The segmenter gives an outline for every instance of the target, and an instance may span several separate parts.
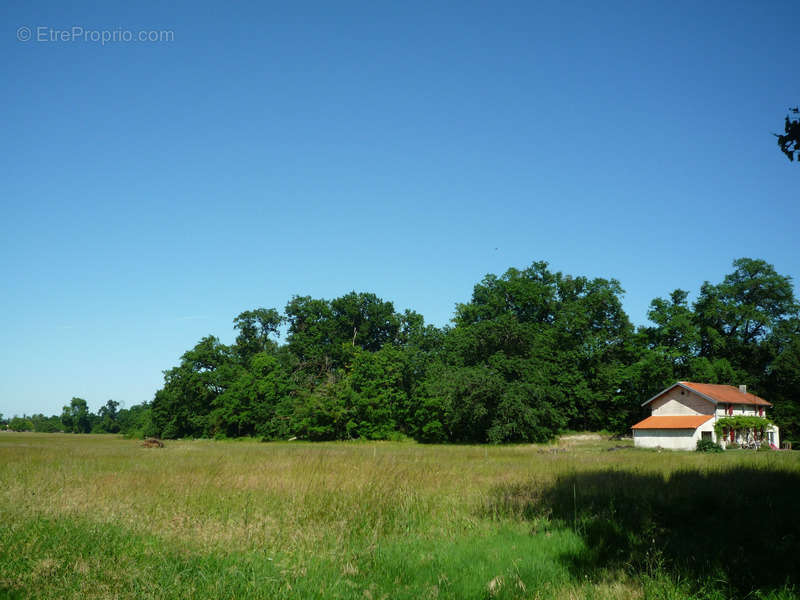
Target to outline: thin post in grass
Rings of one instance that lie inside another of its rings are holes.
[[[576,488],[576,484],[577,483],[573,482],[573,509],[574,514],[573,519],[573,529],[577,532],[577,511]]]

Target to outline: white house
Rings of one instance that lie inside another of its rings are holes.
[[[718,437],[714,427],[719,419],[738,416],[766,417],[766,408],[773,406],[769,402],[746,391],[746,386],[734,386],[686,382],[677,382],[644,402],[642,406],[650,404],[651,416],[632,426],[635,447],[643,447],[694,450],[699,439],[706,439],[722,444],[731,443],[764,442],[779,448],[779,429],[773,425],[765,428],[762,440],[761,431],[752,429],[735,431],[731,428],[723,428]]]

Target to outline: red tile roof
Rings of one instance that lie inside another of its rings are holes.
[[[727,385],[710,384],[687,382],[679,382],[679,383],[719,403],[741,404],[767,406],[773,406],[769,402],[753,394],[740,392],[738,388]]]
[[[695,429],[704,423],[713,418],[713,415],[692,415],[688,416],[651,416],[634,425],[631,429]]]

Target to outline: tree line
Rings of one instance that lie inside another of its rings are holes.
[[[128,408],[119,409],[120,403],[110,399],[95,413],[90,412],[86,400],[74,396],[68,405],[63,407],[61,415],[46,416],[40,413],[29,415],[16,416],[5,420],[0,413],[0,423],[13,431],[31,431],[47,433],[65,432],[72,433],[118,433],[138,437],[149,435],[154,432],[151,417],[150,405],[146,402]]]
[[[471,300],[457,305],[451,324],[441,328],[425,323],[423,316],[411,310],[400,311],[374,294],[352,292],[331,300],[301,296],[292,297],[283,310],[260,308],[244,311],[233,319],[236,341],[228,346],[210,334],[184,353],[178,365],[164,372],[164,383],[151,402],[118,411],[112,400],[95,415],[87,412],[84,401],[75,398],[58,420],[67,431],[115,431],[168,438],[256,436],[265,440],[290,439],[324,440],[412,438],[422,442],[543,442],[565,430],[605,430],[622,433],[643,416],[641,402],[678,380],[743,385],[775,404],[770,414],[787,439],[800,439],[800,309],[790,280],[763,260],[744,258],[733,261],[733,271],[717,284],[705,282],[690,305],[688,291],[678,289],[651,302],[647,325],[635,329],[622,307],[619,281],[555,273],[542,261],[523,270],[511,268],[501,276],[488,275],[474,287]]]

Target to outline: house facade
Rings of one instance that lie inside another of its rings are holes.
[[[705,439],[722,445],[733,444],[767,443],[779,448],[779,429],[771,424],[763,428],[749,426],[745,429],[735,417],[754,417],[767,418],[766,410],[773,405],[754,394],[747,393],[745,386],[733,386],[687,382],[677,382],[646,401],[642,405],[650,405],[651,416],[632,426],[635,447],[641,447],[694,450],[698,440]],[[724,426],[736,422],[735,427]]]

